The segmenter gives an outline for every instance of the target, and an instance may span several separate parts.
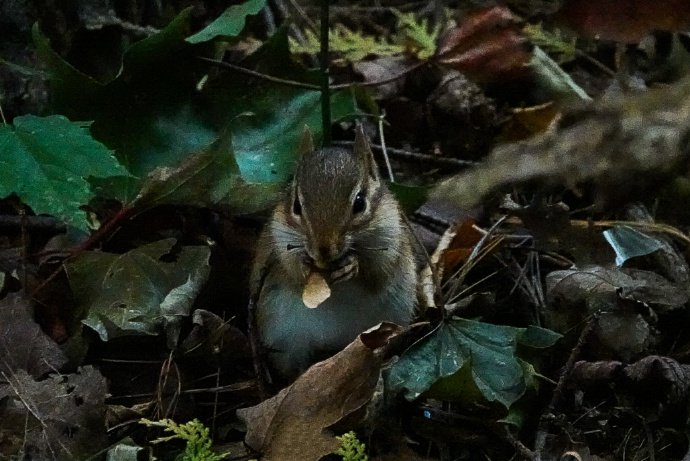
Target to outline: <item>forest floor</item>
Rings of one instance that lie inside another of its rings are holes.
[[[690,460],[690,251],[690,13],[684,1],[507,1],[500,5],[446,1],[330,2],[329,105],[324,104],[319,60],[321,3],[248,0],[226,8],[213,2],[0,2],[0,153],[0,455],[0,459],[167,459],[366,460]],[[356,122],[362,123],[381,171],[426,253],[413,325],[383,324],[359,336],[344,350],[313,367],[285,387],[270,382],[251,325],[249,275],[259,233],[292,176],[301,134],[307,125],[318,139],[351,149]]]

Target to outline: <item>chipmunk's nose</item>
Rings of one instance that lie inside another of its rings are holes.
[[[316,247],[315,255],[313,255],[314,263],[318,269],[328,269],[333,262],[335,260],[341,256],[341,247],[337,241],[327,243],[323,242]]]
[[[321,245],[318,250],[321,258],[321,259],[326,260],[330,260],[333,258],[334,248],[331,246]]]

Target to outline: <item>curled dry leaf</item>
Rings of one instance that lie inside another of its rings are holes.
[[[341,445],[329,429],[336,424],[355,425],[364,418],[377,389],[388,341],[400,333],[401,328],[385,323],[367,332],[365,343],[360,336],[338,354],[311,367],[292,384],[273,397],[255,406],[238,410],[237,414],[247,425],[246,443],[253,449],[261,453],[261,459],[267,461],[290,461],[294,460],[315,461],[335,451]],[[368,346],[383,346],[372,348]]]
[[[449,30],[440,40],[435,58],[438,63],[457,70],[479,81],[486,82],[524,78],[530,75],[528,64],[531,58],[531,53],[525,37],[523,36],[514,16],[506,7],[496,6],[469,14],[460,25]]]
[[[331,294],[331,290],[322,274],[319,272],[313,271],[309,274],[303,293],[302,298],[305,305],[309,308],[316,308],[328,299]]]

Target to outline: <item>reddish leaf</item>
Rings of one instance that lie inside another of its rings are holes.
[[[447,271],[451,271],[465,261],[472,252],[474,248],[483,236],[474,226],[476,222],[472,219],[468,218],[458,225],[455,230],[455,234],[448,247],[443,254],[443,266]]]
[[[583,36],[625,43],[636,43],[654,30],[677,31],[687,31],[690,27],[690,9],[687,0],[659,0],[655,1],[641,0],[569,0],[559,12],[559,16],[564,23]]]
[[[491,8],[478,11],[468,15],[460,25],[448,31],[440,40],[436,55],[436,59],[438,63],[457,70],[479,81],[487,82],[525,78],[530,75],[528,64],[532,56],[526,40],[522,35],[515,18],[506,7],[496,6]]]

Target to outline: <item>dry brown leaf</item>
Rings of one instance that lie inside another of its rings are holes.
[[[657,30],[674,31],[686,31],[690,26],[690,11],[686,0],[658,0],[653,2],[646,0],[602,0],[594,2],[590,0],[569,0],[559,12],[559,16],[564,23],[584,36],[588,37],[625,43],[637,43],[644,37]]]
[[[370,401],[377,386],[383,361],[383,348],[369,349],[359,337],[345,349],[336,355],[311,367],[290,386],[275,396],[253,407],[238,410],[238,415],[247,425],[246,443],[262,454],[261,459],[267,461],[317,460],[334,451],[341,445],[328,428],[346,418],[350,422],[358,416],[355,412],[364,408]],[[390,324],[385,324],[378,329],[391,337],[399,333],[400,328],[390,328]]]
[[[323,276],[320,272],[313,271],[309,274],[303,293],[302,298],[305,305],[309,308],[316,308],[324,302],[330,297],[331,293],[330,287]]]
[[[470,13],[458,26],[451,29],[440,38],[436,56],[437,63],[457,70],[478,81],[489,82],[527,78],[531,75],[528,66],[531,55],[526,39],[518,27],[516,17],[505,6],[495,6]]]
[[[559,119],[560,110],[558,106],[552,101],[546,103],[530,107],[512,109],[512,116],[504,128],[502,134],[502,139],[512,142],[522,140],[545,132]]]

